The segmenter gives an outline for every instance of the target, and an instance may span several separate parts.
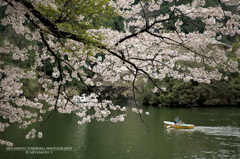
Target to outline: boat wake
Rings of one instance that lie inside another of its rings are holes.
[[[194,129],[194,131],[198,131],[208,135],[226,136],[234,136],[240,138],[240,128],[236,127],[227,126],[225,127],[218,127],[202,126],[195,126]]]

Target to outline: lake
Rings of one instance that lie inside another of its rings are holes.
[[[17,125],[13,124],[8,127],[5,132],[1,134],[1,140],[3,137],[15,143],[11,150],[7,147],[0,145],[0,159],[20,158],[29,159],[51,158],[62,159],[144,159],[154,159],[161,158],[165,159],[196,158],[206,159],[211,158],[240,158],[240,108],[236,107],[223,107],[197,108],[197,112],[191,108],[173,108],[143,107],[144,110],[150,112],[151,116],[144,115],[143,118],[150,128],[146,130],[146,125],[141,122],[137,114],[129,112],[124,122],[113,123],[109,121],[103,122],[92,120],[92,122],[82,125],[77,124],[79,117],[74,114],[62,114],[54,113],[47,123],[37,130],[43,132],[43,138],[28,139],[24,138],[28,131],[26,130],[15,129]],[[195,125],[194,129],[185,130],[181,129],[168,129],[164,128],[163,121],[173,121],[175,116],[179,116],[180,119],[186,123]]]

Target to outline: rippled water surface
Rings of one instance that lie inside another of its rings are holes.
[[[78,125],[77,122],[80,119],[75,115],[60,115],[56,113],[49,119],[48,123],[43,126],[38,130],[43,132],[43,139],[32,139],[26,140],[25,137],[27,130],[21,130],[15,131],[16,125],[12,125],[3,133],[1,138],[5,138],[14,142],[14,147],[72,147],[72,151],[55,151],[51,154],[27,154],[26,151],[7,151],[5,146],[0,146],[0,159],[4,158],[8,159],[13,158],[56,158],[60,159],[64,158],[101,159],[153,159],[161,158],[165,159],[180,158],[240,158],[240,107],[208,108],[197,109],[197,113],[193,108],[166,108],[144,107],[145,111],[150,111],[150,116],[143,116],[143,118],[148,125],[149,129],[140,120],[136,114],[130,112],[124,122],[116,123],[91,121],[93,122],[83,125]],[[177,114],[183,122],[195,125],[194,129],[185,130],[181,129],[168,129],[164,128],[163,121],[172,121]]]

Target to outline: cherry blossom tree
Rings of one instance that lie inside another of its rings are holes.
[[[163,93],[167,91],[164,87],[157,85],[153,80],[161,80],[167,76],[187,82],[191,80],[209,84],[212,79],[219,80],[225,78],[217,69],[221,68],[234,72],[239,72],[238,63],[227,58],[226,52],[214,46],[205,51],[211,43],[216,43],[224,35],[233,36],[240,33],[239,15],[223,9],[223,5],[237,5],[239,0],[217,0],[215,7],[204,7],[205,0],[193,0],[186,4],[179,4],[178,0],[152,0],[135,2],[134,0],[83,0],[0,0],[0,6],[6,6],[5,16],[0,23],[5,26],[11,26],[17,34],[25,36],[26,41],[37,41],[39,45],[30,45],[26,48],[21,49],[7,41],[0,48],[0,54],[6,54],[13,53],[13,60],[27,61],[29,56],[28,49],[35,51],[35,63],[29,68],[24,68],[8,65],[1,61],[0,76],[0,116],[8,122],[0,123],[0,131],[2,132],[12,123],[18,123],[20,129],[27,129],[29,125],[37,121],[40,128],[54,112],[63,113],[76,113],[79,117],[78,124],[83,124],[92,120],[102,121],[109,120],[113,122],[122,121],[127,114],[127,107],[115,105],[110,100],[106,100],[96,88],[105,83],[114,83],[120,81],[131,83],[135,107],[131,110],[137,113],[142,121],[143,110],[139,108],[136,101],[135,85],[136,79],[143,78],[145,82],[150,81],[155,85],[153,92]],[[33,99],[23,96],[21,79],[37,79],[42,86],[44,93],[40,93]],[[121,15],[124,19],[124,33],[103,26],[102,21],[113,15]],[[75,80],[80,82],[92,92],[87,94],[80,94],[70,97],[66,84]],[[186,23],[192,23],[189,19],[200,18],[205,25],[204,32],[195,31],[188,33],[183,32],[181,27]],[[160,10],[165,1],[174,3],[170,8],[170,14],[166,13],[151,17],[151,13]],[[53,71],[52,76],[44,76],[44,72],[37,70],[43,66],[46,59],[50,59]],[[32,130],[26,135],[26,139],[35,138],[36,132],[39,138],[43,136],[42,132],[37,132],[37,128]],[[2,145],[13,146],[12,142],[5,140],[1,140]],[[171,25],[175,30],[164,30],[165,24]],[[116,116],[111,116],[112,109],[121,112]],[[37,109],[38,113],[32,113],[27,107]],[[44,119],[41,114],[49,111],[48,117]],[[93,76],[87,75],[86,70],[93,72]],[[100,53],[104,53],[104,57],[96,55]],[[29,28],[29,24],[33,25],[34,29]],[[78,102],[81,97],[85,102]],[[47,108],[42,104],[47,102]],[[190,65],[194,63],[199,65]]]

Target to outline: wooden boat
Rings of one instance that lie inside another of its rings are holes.
[[[164,124],[166,128],[171,128],[186,129],[193,129],[194,127],[194,125],[190,124],[176,124],[173,122],[168,121],[164,121]]]

